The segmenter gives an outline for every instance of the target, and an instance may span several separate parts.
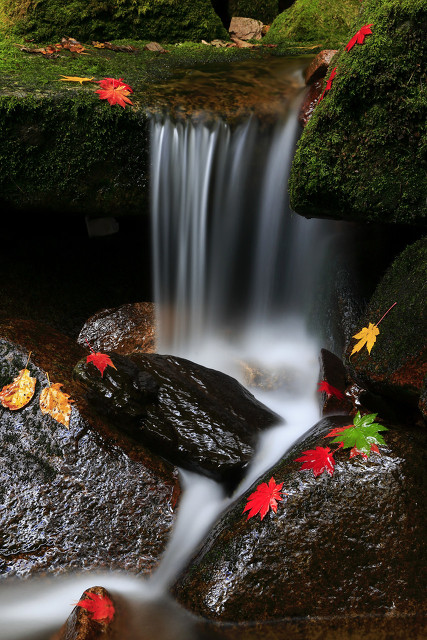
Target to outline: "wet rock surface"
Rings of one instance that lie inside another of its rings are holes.
[[[322,401],[322,416],[330,415],[349,414],[352,409],[352,404],[350,400],[345,397],[345,393],[347,384],[347,378],[346,369],[342,361],[337,355],[326,349],[321,349],[319,360],[320,368],[320,379],[326,381],[343,395],[343,398],[339,398],[332,394],[329,395],[323,391],[321,395]]]
[[[329,621],[328,635],[333,620],[342,625],[340,618],[349,616],[387,616],[425,615],[425,597],[423,577],[426,567],[426,528],[424,515],[426,503],[426,433],[424,429],[402,430],[389,424],[385,436],[386,446],[381,446],[381,455],[371,454],[368,460],[358,457],[350,459],[348,450],[339,449],[335,454],[336,463],[333,478],[325,473],[315,478],[311,470],[300,471],[301,463],[294,460],[304,451],[327,443],[324,437],[333,428],[349,424],[348,416],[323,418],[276,466],[262,477],[222,517],[172,589],[177,600],[191,611],[212,620],[240,622],[278,620],[308,616]],[[249,495],[261,481],[268,481],[271,476],[283,483],[284,499],[279,505],[275,515],[271,510],[261,522],[257,515],[248,521],[242,512]]]
[[[107,367],[103,377],[83,360],[79,362],[74,371],[75,378],[88,392],[91,402],[102,412],[115,414],[123,427],[136,441],[141,442],[174,464],[232,484],[240,477],[242,470],[253,455],[257,437],[261,430],[278,423],[281,419],[258,400],[232,377],[181,358],[155,354],[137,354],[127,357],[111,354],[111,358],[118,370]]]
[[[312,85],[325,77],[329,66],[333,58],[338,52],[338,50],[326,49],[319,52],[308,66],[304,73],[304,77],[307,85]]]
[[[70,340],[53,331],[26,321],[10,321],[0,326],[0,385],[9,383],[25,365],[30,348],[34,350],[28,365],[31,375],[37,379],[34,397],[24,408],[14,411],[0,407],[0,429],[2,482],[0,488],[0,573],[3,578],[11,576],[26,577],[41,573],[54,574],[83,569],[121,569],[146,576],[155,568],[164,549],[174,521],[173,509],[180,492],[176,470],[124,435],[117,433],[112,425],[96,416],[71,380],[72,361],[82,350]],[[64,391],[74,399],[69,429],[39,410],[40,391],[48,385],[46,370],[51,382],[60,382]],[[15,335],[18,346],[7,336],[9,332]],[[19,341],[19,331],[26,333]]]
[[[86,348],[87,340],[95,351],[113,351],[124,355],[136,352],[154,352],[156,339],[155,332],[155,307],[153,303],[147,302],[126,304],[112,309],[105,309],[100,311],[87,320],[78,337],[78,343]]]
[[[422,402],[420,398],[427,373],[427,325],[426,308],[427,238],[426,237],[407,247],[396,259],[383,277],[370,300],[365,312],[354,332],[359,331],[370,323],[376,324],[391,305],[396,301],[396,305],[378,325],[379,333],[370,354],[365,347],[351,356],[351,352],[356,341],[352,340],[347,348],[346,357],[355,379],[374,393],[385,396],[393,404],[402,402],[415,408],[420,401],[420,408],[422,413]]]

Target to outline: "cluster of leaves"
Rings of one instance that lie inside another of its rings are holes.
[[[76,605],[88,611],[91,615],[91,619],[97,621],[105,621],[109,622],[114,618],[115,610],[113,603],[109,597],[105,595],[102,595],[90,592],[86,592],[84,594],[86,598],[80,600]]]
[[[23,408],[31,401],[34,395],[37,379],[31,376],[29,369],[27,367],[31,354],[30,352],[26,365],[11,382],[3,387],[0,391],[0,402],[3,407],[13,411]],[[71,415],[71,404],[74,402],[69,395],[61,390],[62,383],[51,383],[47,373],[47,378],[49,385],[41,391],[39,402],[40,409],[43,414],[48,414],[55,420],[68,428]],[[92,353],[88,355],[86,361],[93,364],[100,372],[102,377],[107,366],[117,369],[108,355],[100,352],[95,352],[88,342]]]
[[[122,78],[117,79],[113,78],[105,78],[99,81],[97,81],[92,78],[73,76],[61,76],[60,81],[77,82],[83,85],[83,82],[94,82],[100,85],[101,88],[95,91],[99,94],[100,99],[106,99],[110,105],[118,104],[124,108],[125,108],[126,104],[134,105],[128,97],[128,95],[133,92],[132,88],[124,82]]]
[[[334,451],[327,447],[316,446],[316,448],[303,451],[301,456],[294,460],[302,463],[301,471],[308,470],[313,472],[314,477],[317,477],[325,472],[332,477],[334,473],[335,462],[334,455],[338,449],[350,449],[349,455],[350,459],[360,455],[366,460],[371,453],[380,453],[378,445],[385,445],[385,441],[379,432],[389,430],[375,421],[377,414],[361,415],[359,411],[355,416],[352,424],[332,429],[325,437],[334,439],[330,442],[338,445]],[[278,501],[282,501],[281,491],[283,483],[277,484],[272,476],[269,483],[261,483],[249,497],[243,512],[249,511],[247,519],[251,518],[259,513],[262,520],[270,508],[276,513]]]

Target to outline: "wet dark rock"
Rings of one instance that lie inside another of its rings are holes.
[[[117,371],[107,366],[103,378],[95,368],[83,360],[79,362],[74,371],[75,378],[86,389],[93,404],[105,414],[113,413],[116,417],[116,424],[120,424],[132,437],[135,441],[140,442],[172,463],[230,484],[234,484],[253,455],[256,441],[260,431],[278,422],[280,418],[261,403],[232,377],[181,358],[155,354],[135,354],[129,357],[110,354]],[[151,395],[137,389],[142,379],[142,386],[150,385]],[[138,401],[141,392],[139,411],[135,406]],[[124,406],[129,398],[129,410]],[[157,398],[155,390],[156,384],[158,388]]]
[[[396,259],[383,277],[370,300],[365,313],[354,328],[353,334],[368,326],[369,322],[376,324],[391,305],[396,301],[397,303],[378,326],[380,332],[369,355],[365,347],[350,357],[355,340],[348,344],[346,355],[353,376],[363,386],[374,393],[385,396],[391,404],[403,403],[410,407],[417,407],[427,372],[427,328],[426,305],[427,236],[414,244],[407,247]]]
[[[87,348],[87,340],[94,350],[103,352],[108,351],[113,351],[124,355],[136,352],[155,352],[155,307],[153,303],[147,302],[140,303],[130,303],[111,309],[105,309],[98,312],[86,321],[78,337],[78,343]]]
[[[16,576],[25,578],[40,573],[58,574],[66,571],[86,569],[119,569],[146,575],[156,567],[163,552],[174,521],[174,507],[180,492],[176,469],[151,453],[124,434],[116,431],[112,423],[96,414],[71,379],[73,365],[82,354],[82,349],[70,340],[50,329],[27,321],[11,320],[0,325],[0,385],[10,382],[25,365],[29,351],[33,350],[28,367],[32,376],[37,378],[35,395],[28,405],[14,412],[0,406],[0,461],[2,472],[0,491],[0,533],[2,540],[0,555],[0,572],[3,577]],[[62,383],[62,389],[74,399],[69,430],[39,409],[40,391],[49,385],[45,371],[49,373],[50,381]]]
[[[341,359],[329,350],[325,349],[321,349],[319,360],[320,364],[320,380],[324,380],[337,389],[344,395],[346,390],[347,382],[347,376],[346,369]],[[333,395],[327,396],[326,392],[321,392],[322,402],[322,416],[330,415],[349,414],[352,409],[352,402],[347,398],[341,399]]]
[[[320,96],[322,92],[322,80],[317,80],[319,81],[314,82],[309,86],[303,102],[300,109],[298,116],[298,121],[301,126],[305,127],[307,124],[319,100]]]
[[[304,72],[304,78],[307,85],[312,85],[325,77],[329,66],[333,58],[338,52],[338,50],[326,49],[318,53]]]
[[[425,510],[427,494],[426,429],[406,430],[387,424],[389,430],[383,434],[387,445],[381,447],[381,455],[373,454],[366,460],[359,456],[350,459],[348,450],[338,449],[335,454],[336,464],[333,477],[325,473],[315,478],[311,470],[300,471],[301,463],[295,461],[303,451],[331,442],[324,439],[330,429],[348,424],[348,416],[323,418],[276,466],[261,478],[224,514],[174,586],[172,592],[181,604],[195,613],[212,620],[240,622],[278,620],[289,618],[319,619],[332,625],[354,617],[425,615],[426,606],[423,574],[426,569],[426,531]],[[272,475],[277,482],[283,482],[284,500],[278,506],[276,515],[270,510],[262,522],[258,516],[247,520],[243,510],[249,495],[261,481],[268,481]]]

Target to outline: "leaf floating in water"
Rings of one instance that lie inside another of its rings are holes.
[[[114,618],[115,610],[113,603],[109,597],[105,595],[101,595],[90,592],[85,592],[86,597],[88,598],[80,600],[77,604],[77,606],[82,607],[92,614],[92,620],[108,620],[109,622]]]
[[[11,384],[4,386],[0,393],[0,401],[3,406],[9,409],[14,410],[20,409],[30,402],[35,392],[36,378],[31,377],[29,370],[25,367],[14,380]]]
[[[335,462],[333,455],[329,447],[321,447],[319,446],[314,449],[304,451],[302,456],[294,461],[302,462],[301,470],[312,470],[315,477],[319,476],[325,471],[331,476],[333,475]]]
[[[59,389],[63,385],[60,383],[55,383],[44,389],[42,391],[40,395],[40,408],[43,414],[48,414],[58,422],[69,428],[69,424],[71,413],[71,404],[74,400],[69,400],[70,396]]]
[[[272,477],[269,482],[260,484],[253,493],[249,496],[247,504],[242,513],[249,511],[247,519],[254,517],[259,512],[261,520],[265,517],[270,507],[276,514],[277,510],[277,501],[282,501],[283,499],[280,494],[280,490],[282,489],[283,483],[277,484],[276,483],[273,477]]]

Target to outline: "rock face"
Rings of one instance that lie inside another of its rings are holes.
[[[13,576],[26,577],[41,573],[59,574],[65,571],[88,569],[120,569],[147,575],[156,567],[167,542],[174,519],[173,509],[180,492],[176,470],[122,434],[118,434],[107,421],[101,421],[78,392],[77,385],[71,381],[72,361],[82,355],[82,350],[60,334],[25,321],[11,321],[0,326],[0,385],[8,384],[26,364],[29,348],[33,351],[28,367],[32,376],[37,378],[35,396],[24,408],[14,411],[0,407],[0,429],[2,482],[0,489],[0,529],[3,540],[0,558],[0,572],[3,577]],[[40,391],[49,385],[45,371],[49,372],[50,383],[59,382],[75,401],[72,409],[69,430],[39,409]],[[11,341],[9,333],[14,334],[18,346]]]
[[[87,340],[95,351],[112,351],[124,355],[137,352],[155,352],[155,308],[153,303],[143,302],[141,303],[126,304],[119,307],[100,311],[87,320],[78,337],[78,343],[87,347]]]
[[[248,18],[242,17],[233,17],[230,24],[229,31],[232,36],[233,35],[242,40],[261,39],[262,37],[262,29],[263,25],[262,22]]]
[[[304,72],[304,78],[307,85],[310,85],[317,82],[325,77],[329,66],[333,58],[339,51],[335,49],[325,49],[318,53]]]
[[[427,373],[427,306],[426,299],[427,249],[427,236],[414,244],[407,247],[393,263],[384,276],[374,293],[362,318],[353,333],[368,326],[369,322],[376,324],[391,305],[397,300],[396,305],[387,315],[378,327],[380,332],[370,353],[364,348],[350,357],[355,340],[348,345],[346,355],[354,377],[373,392],[387,397],[391,403],[403,402],[415,407],[420,400],[420,409],[422,409],[420,398]]]
[[[279,503],[276,515],[270,510],[263,520],[256,516],[248,521],[242,511],[255,485],[224,514],[195,557],[173,587],[173,593],[181,604],[195,613],[215,621],[264,621],[307,616],[324,618],[351,615],[402,615],[425,612],[425,594],[422,575],[426,568],[426,536],[425,509],[427,493],[426,441],[427,435],[424,429],[401,430],[390,425],[385,435],[386,447],[381,447],[381,455],[371,453],[367,461],[359,457],[349,459],[349,450],[339,449],[334,455],[336,462],[332,478],[326,472],[315,478],[311,470],[300,471],[301,463],[294,460],[306,450],[325,445],[324,436],[333,428],[348,424],[350,418],[341,416],[322,420],[270,471],[256,483],[274,478],[288,495]]]
[[[427,103],[420,76],[427,60],[427,45],[425,34],[427,19],[427,7],[424,1],[410,3],[403,0],[391,0],[387,2],[368,0],[363,4],[363,12],[343,41],[347,42],[364,24],[373,24],[372,34],[366,36],[363,44],[357,44],[348,51],[343,47],[334,60],[336,75],[331,89],[316,109],[300,140],[293,163],[290,178],[290,196],[292,208],[298,213],[307,217],[320,217],[371,222],[392,222],[416,225],[426,225],[427,182],[424,153],[427,135],[423,124],[427,118]],[[403,91],[403,78],[407,78]],[[267,37],[273,32],[273,25]]]
[[[114,415],[116,424],[120,424],[135,440],[144,444],[174,464],[196,471],[232,485],[240,478],[243,469],[252,457],[257,437],[261,430],[277,423],[281,419],[259,402],[246,389],[230,376],[177,357],[154,354],[135,354],[128,358],[111,353],[111,358],[117,369],[107,367],[102,378],[92,365],[83,360],[75,367],[74,376],[87,391],[92,405],[97,407],[101,413]]]

